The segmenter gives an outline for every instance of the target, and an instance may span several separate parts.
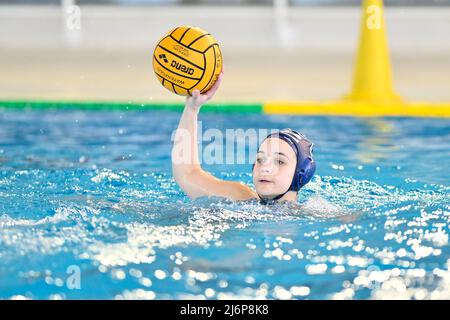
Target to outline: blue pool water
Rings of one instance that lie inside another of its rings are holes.
[[[4,111],[0,112],[0,299],[210,299],[248,298],[267,299],[450,299],[449,207],[450,119],[318,117],[303,117],[201,113],[204,128],[293,128],[302,131],[315,142],[315,153],[318,166],[316,178],[301,191],[299,201],[304,204],[304,211],[281,205],[265,207],[253,202],[238,203],[217,199],[188,200],[172,179],[170,157],[172,131],[176,128],[180,114],[176,112],[146,111],[139,112],[27,111]],[[224,179],[237,180],[251,184],[251,164],[241,165],[204,165],[205,169]]]

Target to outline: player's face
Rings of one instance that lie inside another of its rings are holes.
[[[261,145],[257,153],[257,157],[253,171],[253,180],[256,191],[259,195],[269,199],[274,197],[287,191],[291,184],[294,174],[297,160],[294,150],[290,147],[288,143],[278,138],[267,138]]]

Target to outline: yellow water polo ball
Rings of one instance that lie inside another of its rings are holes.
[[[180,26],[169,31],[157,44],[153,56],[153,69],[158,79],[165,88],[179,95],[186,96],[191,96],[194,89],[198,89],[202,93],[206,92],[213,86],[222,70],[222,54],[218,43],[214,37],[209,33],[201,28],[189,26]]]

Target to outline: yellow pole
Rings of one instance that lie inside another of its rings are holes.
[[[375,103],[398,103],[402,100],[394,91],[393,87],[389,54],[385,31],[385,27],[383,13],[383,0],[364,0],[359,45],[353,79],[353,85],[351,93],[343,99],[353,101],[361,101]]]

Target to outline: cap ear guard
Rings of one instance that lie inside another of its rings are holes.
[[[311,180],[315,172],[316,166],[315,161],[311,159],[313,158],[307,157],[307,158],[303,160],[303,161],[299,167],[297,177],[298,175],[298,179],[294,179],[290,188],[291,189],[289,190],[298,191]]]

